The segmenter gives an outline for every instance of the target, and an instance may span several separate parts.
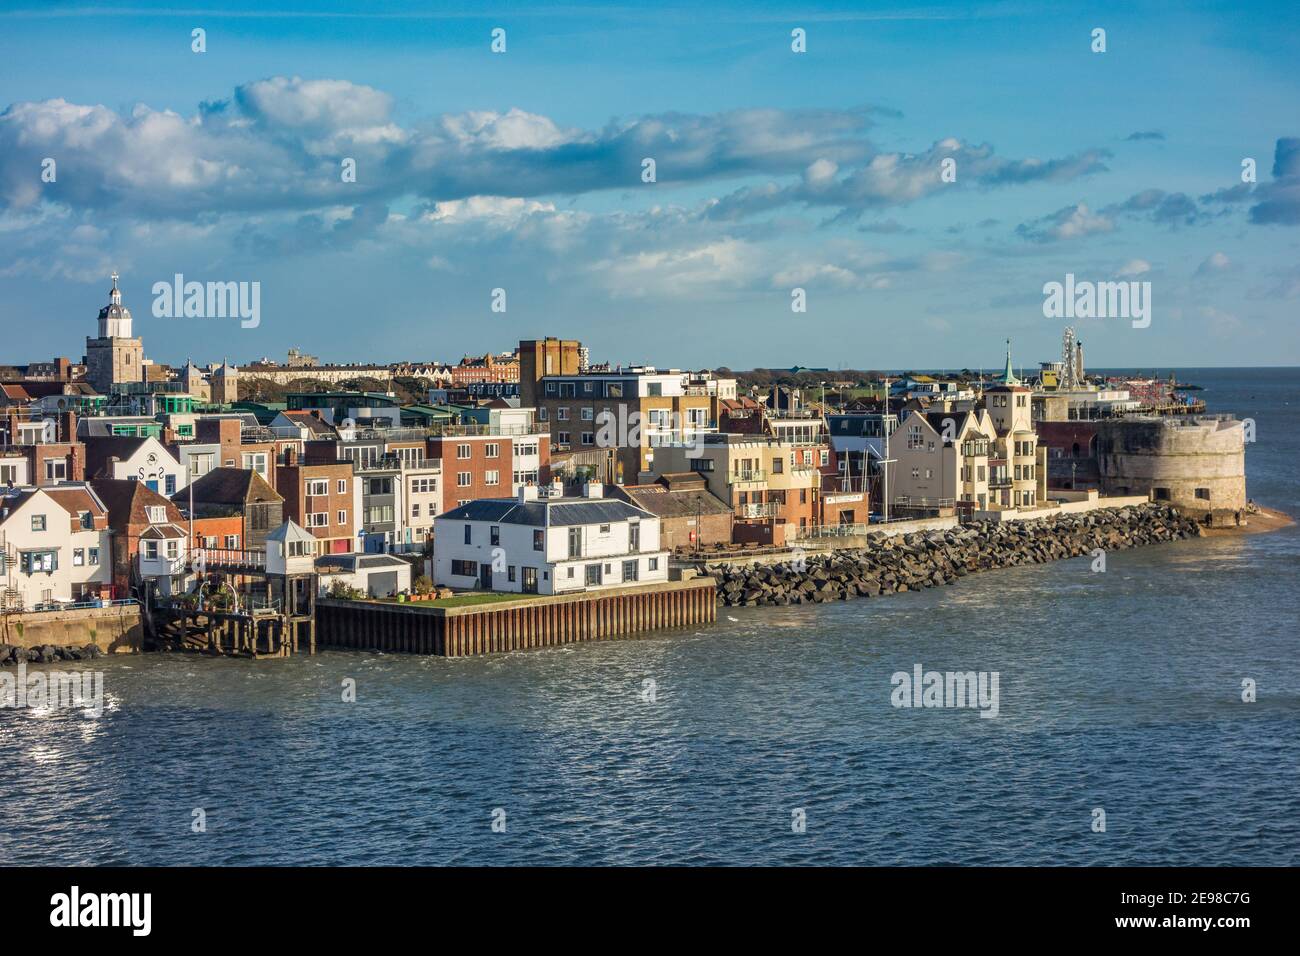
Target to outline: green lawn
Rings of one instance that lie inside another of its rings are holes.
[[[538,597],[539,595],[492,592],[473,592],[456,595],[450,598],[428,601],[416,601],[398,602],[396,598],[371,599],[379,603],[404,603],[416,608],[449,608],[494,603]]]

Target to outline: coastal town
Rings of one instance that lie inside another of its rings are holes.
[[[1063,328],[1060,354],[1024,367],[1007,340],[953,374],[793,367],[753,370],[662,368],[594,356],[577,340],[544,336],[449,361],[335,365],[295,348],[283,359],[169,366],[149,359],[115,272],[79,361],[56,356],[0,369],[0,663],[146,648],[275,657],[330,646],[461,654],[536,646],[711,621],[718,606],[803,603],[949,583],[971,570],[1081,554],[1248,525],[1256,513],[1245,485],[1245,453],[1254,425],[1207,405],[1173,376],[1119,377],[1090,374],[1076,329]],[[1028,526],[1064,528],[1068,543],[1018,540]]]

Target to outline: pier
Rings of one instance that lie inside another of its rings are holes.
[[[419,604],[321,599],[316,604],[317,641],[320,647],[461,657],[553,646],[588,641],[615,639],[654,630],[697,625],[716,621],[716,583],[712,577],[698,577],[688,580],[555,596],[537,596],[457,607],[424,607]]]

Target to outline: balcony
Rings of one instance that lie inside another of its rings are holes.
[[[773,502],[738,505],[735,510],[737,518],[745,519],[764,519],[777,517],[779,512],[779,503]]]
[[[734,484],[752,482],[762,482],[766,481],[766,472],[762,469],[745,469],[734,471],[729,473],[727,479],[728,484]]]

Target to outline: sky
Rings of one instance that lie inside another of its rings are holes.
[[[453,361],[546,335],[581,339],[596,360],[672,367],[995,368],[1010,337],[1017,366],[1058,358],[1063,327],[1073,323],[1090,366],[1153,368],[1300,365],[1300,6],[1293,3],[1081,4],[671,3],[608,5],[263,2],[108,5],[0,2],[0,363],[81,357],[115,269],[148,357],[167,363],[280,359],[293,346],[331,361]],[[1074,281],[1149,283],[1150,320],[1045,317],[1044,285]],[[166,314],[153,290],[179,273],[188,281],[258,283],[259,320]]]

